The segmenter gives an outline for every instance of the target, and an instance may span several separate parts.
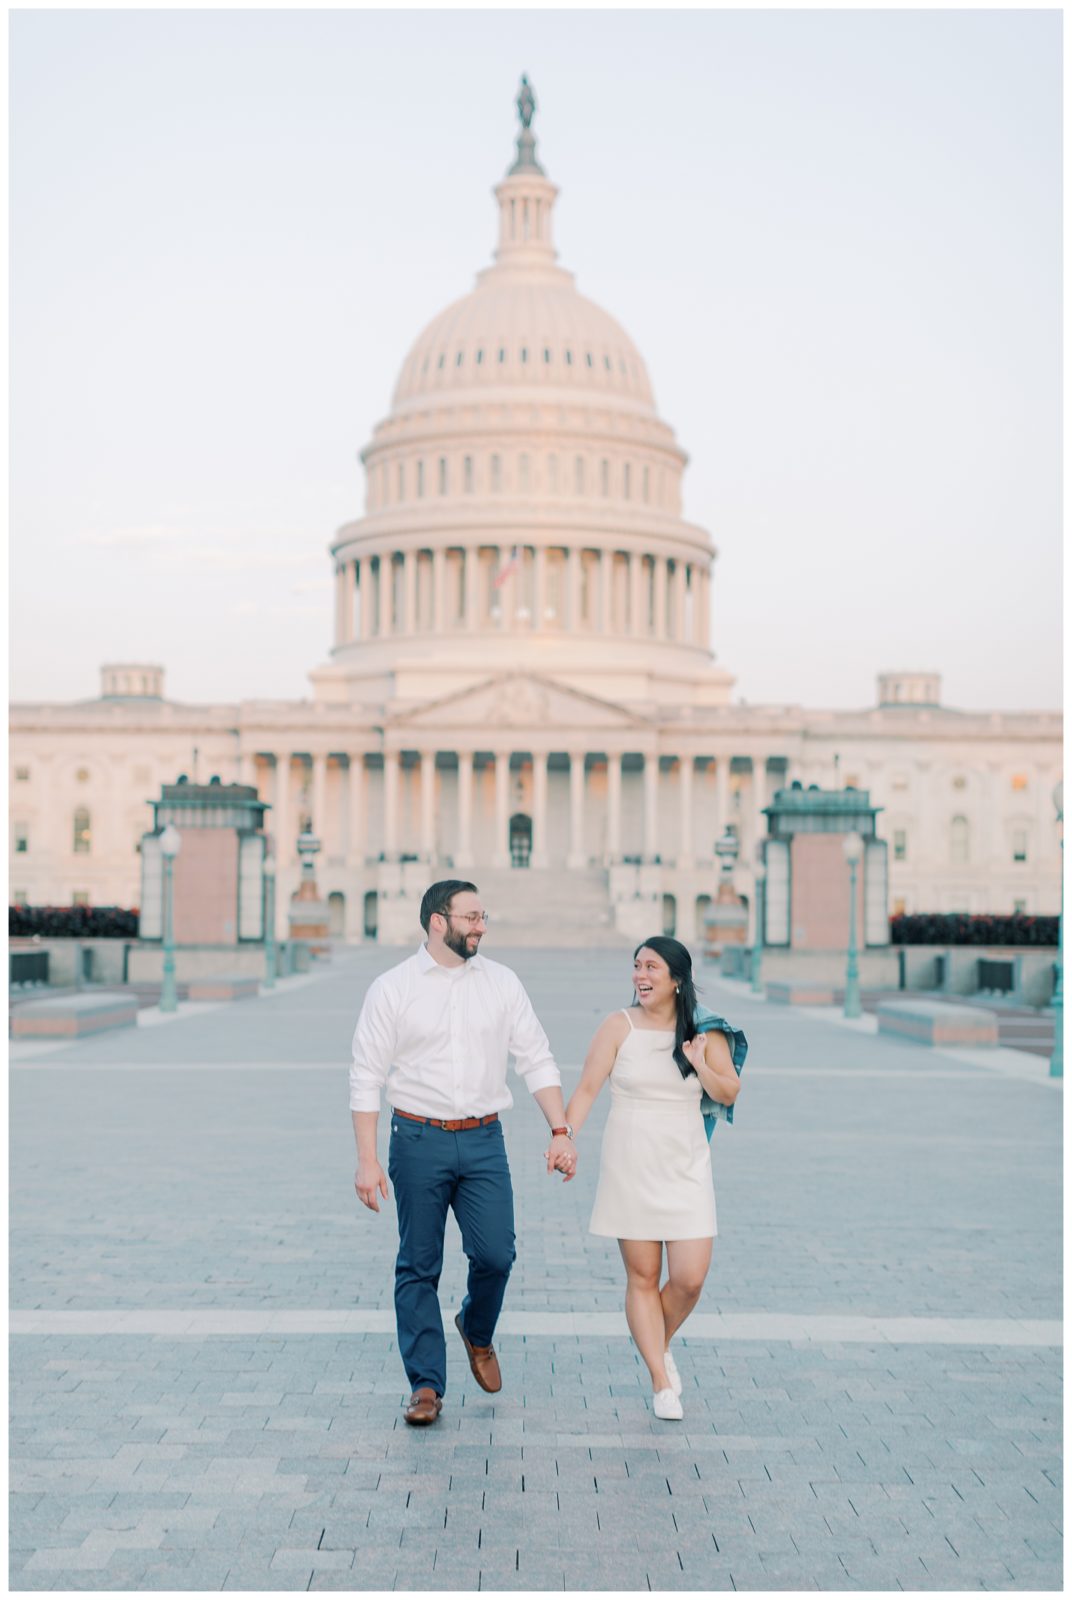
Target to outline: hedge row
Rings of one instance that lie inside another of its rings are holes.
[[[1058,916],[1020,913],[1005,915],[982,915],[921,913],[895,915],[890,920],[891,944],[898,945],[1056,946],[1058,942]]]
[[[139,925],[139,912],[137,908],[70,906],[11,906],[9,910],[9,937],[88,938],[137,938]]]

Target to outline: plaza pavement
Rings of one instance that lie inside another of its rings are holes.
[[[621,1314],[622,1275],[615,1244],[587,1235],[605,1096],[581,1136],[579,1177],[569,1186],[543,1172],[543,1118],[523,1090],[504,1121],[516,1192],[519,1253],[499,1334],[505,1389],[493,1398],[475,1388],[453,1329],[448,1330],[449,1384],[441,1423],[417,1432],[401,1422],[406,1387],[392,1332],[391,1267],[396,1237],[392,1203],[376,1218],[356,1204],[346,1082],[352,1024],[368,979],[405,952],[371,948],[339,951],[330,965],[250,1002],[143,1015],[138,1028],[62,1046],[16,1044],[11,1082],[12,1348],[11,1588],[481,1590],[1057,1589],[1060,1585],[1060,1093],[1039,1059],[1012,1052],[938,1052],[876,1036],[873,1023],[766,1006],[740,985],[703,978],[702,997],[745,1028],[752,1044],[734,1128],[719,1127],[713,1147],[721,1233],[705,1294],[679,1345],[686,1420],[659,1423]],[[628,951],[496,951],[524,976],[562,1066],[567,1096],[598,1017],[630,997]],[[463,1295],[463,1257],[452,1220],[440,1297],[449,1320]]]

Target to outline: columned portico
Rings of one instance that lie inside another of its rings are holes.
[[[570,750],[569,757],[570,813],[568,868],[575,869],[583,867],[588,863],[584,848],[584,802],[585,780],[585,755],[583,751]]]
[[[548,810],[548,754],[537,750],[533,755],[533,839],[531,861],[533,869],[544,869],[549,863],[548,828],[547,818]]]

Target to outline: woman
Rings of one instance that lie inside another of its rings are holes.
[[[738,1069],[748,1048],[743,1035],[697,1005],[690,952],[675,939],[657,935],[636,949],[633,965],[634,1005],[607,1016],[592,1039],[579,1084],[567,1107],[566,1118],[574,1131],[581,1129],[605,1080],[611,1079],[611,1107],[603,1139],[599,1181],[589,1232],[618,1239],[627,1275],[625,1305],[629,1329],[652,1377],[654,1414],[663,1419],[682,1419],[681,1380],[668,1345],[700,1298],[717,1229],[709,1145],[701,1112],[701,1098],[731,1107],[739,1091]],[[669,1281],[659,1290],[664,1243]]]

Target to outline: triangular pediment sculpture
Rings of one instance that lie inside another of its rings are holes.
[[[400,713],[389,720],[392,727],[437,731],[476,727],[542,730],[546,729],[622,731],[649,727],[647,719],[625,711],[618,705],[536,674],[505,673]]]

